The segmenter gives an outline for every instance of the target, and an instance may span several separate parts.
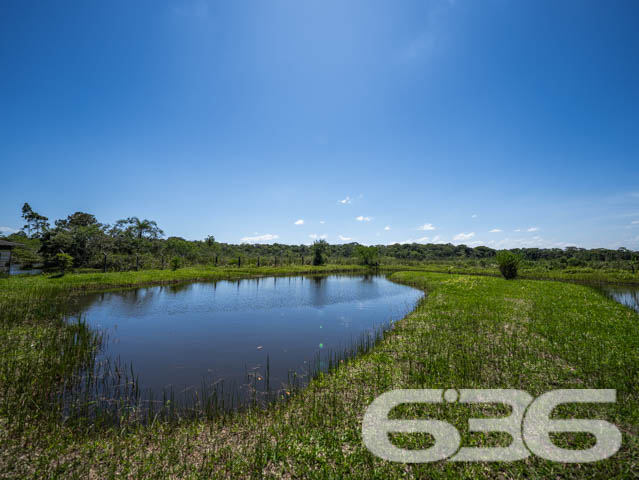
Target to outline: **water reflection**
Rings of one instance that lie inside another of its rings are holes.
[[[618,302],[631,308],[638,312],[639,312],[639,287],[612,287],[610,288],[606,288],[605,290],[608,295]]]
[[[322,352],[344,348],[363,335],[402,317],[411,310],[422,295],[420,291],[390,282],[382,276],[361,276],[333,275],[253,279],[171,285],[86,295],[78,298],[74,306],[75,316],[82,315],[90,325],[105,332],[108,338],[103,347],[101,359],[118,359],[123,363],[132,364],[142,389],[150,389],[158,396],[167,389],[182,390],[220,379],[242,385],[251,374],[255,382],[264,382],[268,374],[272,389],[285,384],[293,371],[303,375],[309,364]]]
[[[42,273],[42,269],[33,267],[29,268],[23,268],[20,264],[16,264],[12,263],[10,267],[9,275],[34,275]]]

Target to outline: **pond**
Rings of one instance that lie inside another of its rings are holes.
[[[9,274],[12,275],[22,275],[26,274],[30,275],[34,275],[38,274],[42,272],[42,268],[32,267],[24,268],[19,264],[11,264]]]
[[[421,291],[389,281],[383,276],[369,275],[363,276],[331,275],[280,277],[161,286],[87,295],[79,299],[79,316],[93,328],[104,332],[105,336],[98,359],[124,365],[137,376],[139,389],[157,398],[169,391],[174,393],[195,392],[203,386],[222,381],[232,390],[246,393],[248,387],[254,391],[284,391],[293,380],[303,384],[314,369],[325,369],[330,358],[340,352],[356,350],[413,309],[423,295]]]
[[[624,287],[607,287],[604,289],[605,293],[618,302],[631,308],[638,312],[639,312],[639,286],[626,286]]]

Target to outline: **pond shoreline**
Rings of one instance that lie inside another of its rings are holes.
[[[117,358],[120,368],[135,379],[135,388],[140,392],[134,403],[140,413],[150,399],[171,398],[193,414],[211,410],[199,400],[206,397],[208,403],[215,402],[213,385],[223,384],[227,386],[225,394],[236,393],[246,401],[249,392],[264,401],[282,391],[298,390],[320,371],[326,371],[329,364],[347,361],[370,345],[386,330],[412,310],[423,295],[421,290],[387,280],[384,274],[341,272],[290,275],[187,283],[88,293],[74,297],[74,309],[67,321],[73,324],[81,319],[93,330],[100,333],[103,339],[97,356],[95,369],[105,370],[103,363]],[[90,375],[101,380],[99,398],[104,398],[114,389],[104,390],[104,375]],[[229,392],[228,385],[235,385],[236,392]]]

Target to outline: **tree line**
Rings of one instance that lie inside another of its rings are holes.
[[[341,263],[360,263],[370,265],[400,263],[405,264],[444,261],[468,261],[483,264],[494,260],[497,250],[484,246],[471,247],[466,245],[440,244],[396,244],[367,247],[354,242],[332,245],[321,239],[312,245],[260,244],[230,244],[216,241],[213,234],[201,240],[190,240],[165,234],[155,221],[132,216],[124,218],[112,224],[103,223],[90,213],[76,212],[63,219],[56,220],[51,226],[48,218],[34,211],[26,202],[21,211],[25,223],[22,231],[8,236],[7,239],[25,245],[15,251],[18,262],[25,264],[43,264],[45,268],[55,268],[60,261],[60,253],[68,256],[65,261],[74,268],[99,269],[105,271],[120,271],[147,268],[163,268],[197,264],[246,266],[251,265],[275,265]],[[614,265],[619,268],[635,268],[638,263],[638,253],[627,249],[588,249],[570,247],[563,249],[523,248],[509,250],[524,261],[553,265],[558,268],[603,264]]]

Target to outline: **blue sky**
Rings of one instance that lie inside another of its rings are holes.
[[[104,223],[132,215],[156,220],[166,233],[199,240],[212,233],[222,242],[254,241],[304,243],[325,235],[330,244],[354,240],[365,244],[413,241],[482,244],[497,247],[538,246],[639,247],[639,2],[631,1],[353,1],[108,1],[65,2],[6,0],[0,2],[0,231],[21,228],[20,207],[27,200],[35,210],[55,220],[78,210],[94,213]]]

